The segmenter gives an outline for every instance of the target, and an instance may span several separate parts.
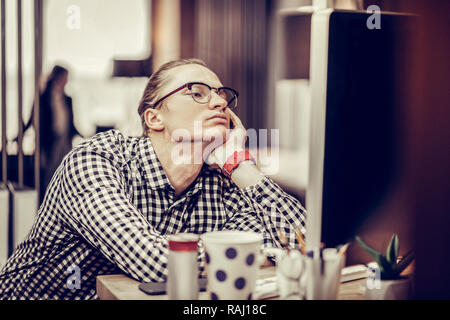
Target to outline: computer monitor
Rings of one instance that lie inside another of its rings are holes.
[[[311,109],[309,167],[309,181],[306,193],[306,208],[308,212],[306,226],[306,245],[308,250],[317,250],[323,242],[326,247],[335,247],[351,240],[360,226],[386,198],[397,180],[402,156],[401,142],[403,102],[400,84],[408,75],[408,69],[403,60],[411,51],[408,40],[411,35],[414,17],[402,14],[381,13],[379,29],[366,26],[371,13],[325,9],[315,12],[312,17],[310,74],[311,92]]]

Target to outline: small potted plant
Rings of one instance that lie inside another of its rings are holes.
[[[398,258],[399,250],[399,241],[398,237],[395,233],[391,238],[385,256],[365,243],[361,238],[357,236],[356,240],[361,247],[371,255],[377,264],[378,268],[375,271],[375,276],[370,278],[368,281],[365,295],[366,299],[373,300],[397,300],[408,299],[411,285],[409,276],[401,276],[401,274],[410,264],[414,258],[413,250],[409,252],[400,259]]]

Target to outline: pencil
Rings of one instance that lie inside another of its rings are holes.
[[[288,253],[289,255],[289,249],[288,242],[284,234],[285,233],[280,232],[279,235],[280,242],[285,249],[286,249]]]
[[[339,255],[343,256],[346,252],[348,248],[349,244],[350,243],[347,243],[343,246],[342,246],[338,253]]]
[[[297,239],[300,245],[300,250],[303,255],[306,253],[304,237],[302,232],[300,231],[296,231]]]

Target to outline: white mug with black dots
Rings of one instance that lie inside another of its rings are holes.
[[[253,232],[241,231],[216,231],[207,233],[200,236],[205,248],[206,270],[208,279],[207,284],[207,291],[211,300],[251,300],[255,289],[257,272],[259,267],[260,260],[260,251],[262,243],[262,235]]]

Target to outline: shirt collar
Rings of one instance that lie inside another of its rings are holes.
[[[139,141],[138,146],[138,153],[137,151],[139,165],[142,175],[150,187],[154,189],[164,189],[168,188],[173,189],[173,188],[155,152],[151,142],[150,138],[146,137],[142,137]]]
[[[203,189],[203,187],[204,173],[206,169],[207,164],[203,164],[202,168],[199,174],[196,179],[191,186],[190,186],[188,190],[186,190],[184,194],[188,197],[195,196],[193,195],[199,194],[197,193]]]
[[[138,145],[138,149],[137,153],[139,166],[143,176],[149,186],[153,189],[167,189],[174,190],[155,152],[152,144],[150,138],[146,137],[141,137]],[[198,176],[194,182],[183,195],[190,196],[197,194],[203,187],[203,179],[205,172],[209,170],[208,165],[204,163]]]

